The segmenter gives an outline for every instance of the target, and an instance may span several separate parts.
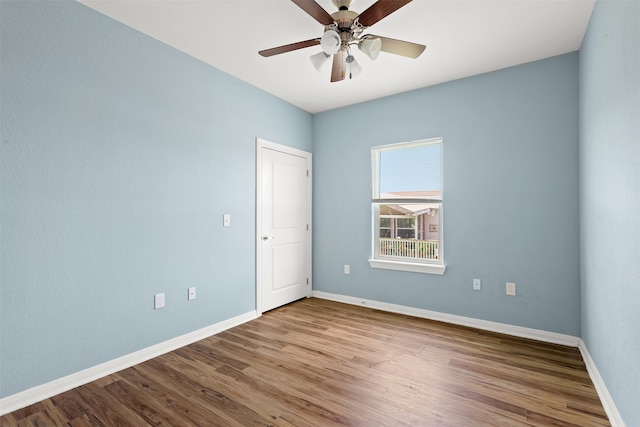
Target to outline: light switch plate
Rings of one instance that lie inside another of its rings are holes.
[[[481,291],[481,280],[479,279],[473,279],[473,290],[477,291]]]
[[[225,227],[229,227],[231,224],[231,218],[230,214],[224,214],[223,217],[223,226]]]
[[[165,294],[163,293],[159,293],[154,295],[154,309],[157,309],[164,308],[165,304]]]

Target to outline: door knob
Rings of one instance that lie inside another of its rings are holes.
[[[268,236],[263,236],[262,239],[264,241],[271,239],[273,238]]]

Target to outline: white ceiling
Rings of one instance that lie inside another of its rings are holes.
[[[533,61],[579,50],[594,4],[595,0],[415,0],[372,26],[367,32],[426,45],[426,50],[417,60],[382,52],[374,62],[357,50],[353,53],[365,71],[356,78],[330,84],[330,64],[319,74],[307,57],[322,50],[316,46],[267,58],[260,57],[257,51],[322,36],[323,27],[289,0],[76,0],[98,11],[309,112],[314,113]],[[376,0],[353,0],[350,9],[361,13]],[[316,0],[330,14],[337,10],[330,0]]]

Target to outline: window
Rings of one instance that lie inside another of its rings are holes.
[[[444,274],[442,239],[442,138],[437,138],[412,142],[372,147],[372,208],[373,220],[372,257],[369,261],[372,267],[438,274]]]

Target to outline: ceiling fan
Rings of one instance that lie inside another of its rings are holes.
[[[338,9],[336,13],[330,14],[314,0],[291,0],[298,6],[318,22],[324,26],[324,33],[321,37],[263,50],[258,52],[263,58],[313,46],[321,45],[322,51],[310,57],[312,63],[319,72],[323,64],[333,55],[333,63],[331,75],[331,82],[343,81],[347,75],[351,78],[359,74],[363,70],[351,53],[351,47],[355,46],[374,61],[381,51],[415,59],[423,53],[425,46],[420,44],[364,33],[371,26],[413,0],[379,0],[363,12],[359,14],[348,9],[353,0],[331,0]]]

